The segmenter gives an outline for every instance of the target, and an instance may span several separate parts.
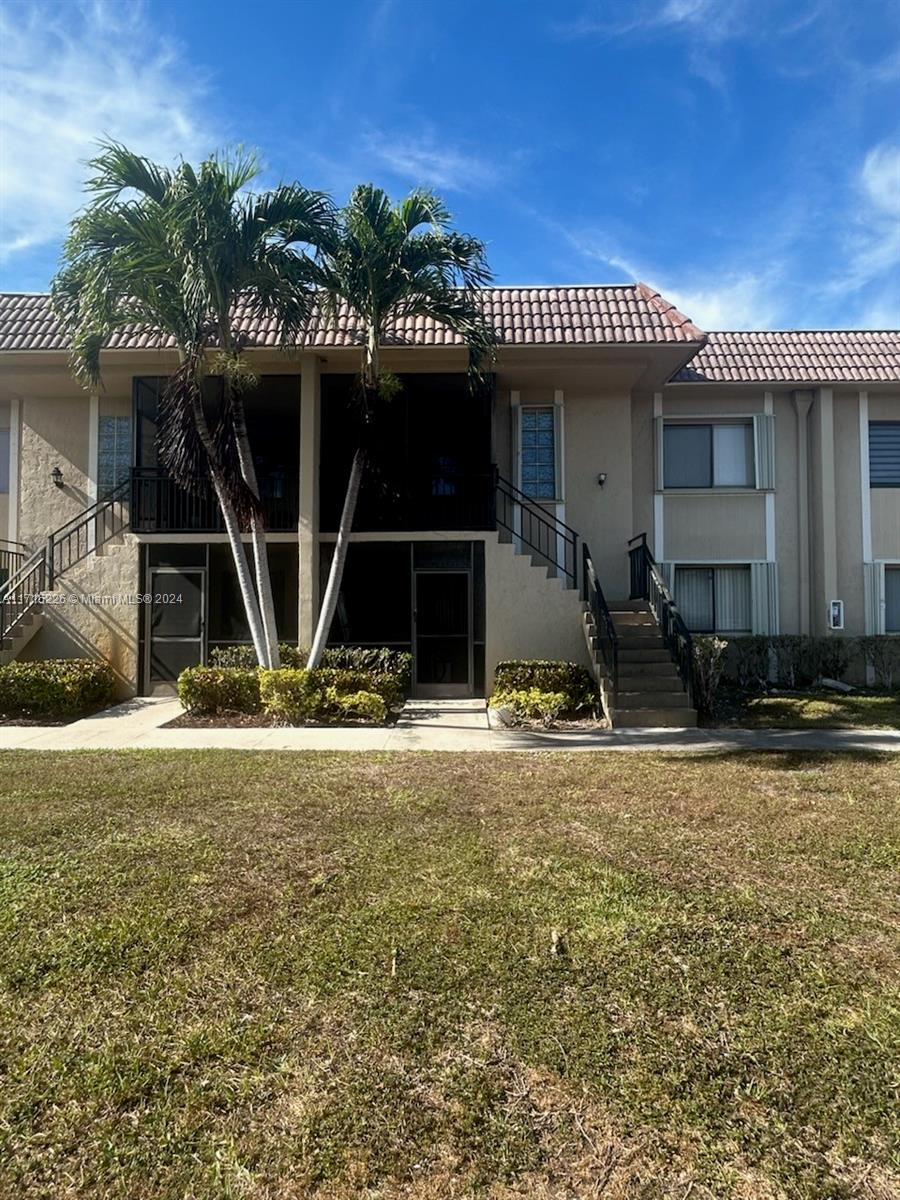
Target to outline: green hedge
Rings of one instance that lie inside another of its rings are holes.
[[[594,708],[597,703],[597,688],[587,668],[573,662],[534,660],[509,660],[497,664],[494,677],[494,693],[524,693],[533,692],[563,694],[565,701],[563,711],[567,713]],[[496,707],[493,696],[490,703]]]
[[[495,690],[490,701],[492,708],[508,708],[516,717],[541,720],[548,722],[556,719],[567,709],[568,701],[565,693],[543,691],[537,688],[523,689]]]
[[[405,686],[403,680],[392,673],[324,667],[311,671],[301,668],[285,668],[265,672],[257,668],[212,666],[189,668],[182,672],[178,681],[178,696],[185,710],[198,715],[212,715],[231,712],[255,713],[261,710],[278,719],[294,724],[309,720],[337,720],[351,716],[383,721],[389,710],[403,704]]]
[[[0,668],[0,713],[7,717],[24,716],[42,716],[57,718],[79,715],[108,706],[114,699],[115,675],[107,664],[91,659],[53,659],[37,661],[15,661]]]
[[[211,667],[252,669],[258,667],[258,660],[254,647],[248,643],[237,645],[212,647],[209,657]],[[306,665],[308,651],[291,643],[279,643],[279,650],[282,666],[299,669]]]
[[[195,714],[213,715],[227,712],[256,713],[261,707],[259,672],[257,668],[200,666],[183,670],[178,679],[178,697],[185,710]]]
[[[391,702],[377,688],[380,684],[391,697],[396,691],[396,681],[387,676],[366,675],[362,672],[341,671],[333,669],[305,670],[281,669],[259,671],[261,701],[264,711],[274,718],[290,724],[299,724],[309,720],[331,721],[354,717],[380,722],[385,721]]]
[[[395,676],[404,691],[408,689],[411,680],[412,658],[411,653],[380,647],[367,647],[340,646],[325,648],[320,667]],[[241,645],[214,647],[210,653],[210,665],[216,667],[239,668],[255,668],[258,664],[256,654],[252,645]],[[281,668],[300,669],[305,668],[309,651],[292,644],[280,643]]]

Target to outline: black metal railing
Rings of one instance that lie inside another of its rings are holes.
[[[131,484],[128,480],[48,535],[46,550],[47,574],[47,586],[52,588],[57,577],[129,527],[130,521],[129,505],[131,493]]]
[[[568,587],[578,587],[578,534],[544,507],[501,476],[497,475],[494,496],[496,525],[510,533],[516,546],[525,546],[565,578]]]
[[[24,544],[0,539],[0,588],[22,564],[27,556]]]
[[[47,583],[46,564],[46,549],[41,547],[25,559],[0,587],[0,648],[2,648],[2,641],[10,637],[27,613],[39,603]]]
[[[131,490],[131,527],[135,533],[224,533],[224,520],[212,486],[207,480],[198,481],[197,488],[189,491],[176,483],[163,468],[137,467],[132,469]],[[299,478],[297,473],[273,472],[259,475],[259,484],[265,512],[267,530],[271,532],[296,532],[299,518]]]
[[[683,684],[689,696],[693,695],[693,646],[692,637],[679,611],[672,595],[647,544],[647,534],[643,533],[629,541],[631,599],[647,599],[659,626],[662,638],[677,668]]]
[[[601,586],[592,562],[589,549],[586,543],[582,543],[582,597],[587,606],[593,620],[598,648],[605,664],[607,677],[614,694],[618,685],[618,634]]]

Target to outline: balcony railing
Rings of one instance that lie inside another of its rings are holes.
[[[132,472],[131,529],[137,533],[224,533],[224,522],[212,487],[206,480],[199,483],[196,490],[189,491],[176,484],[162,468],[135,467]],[[285,472],[261,473],[259,481],[266,517],[266,527],[271,532],[297,532],[299,510],[298,497],[299,479],[296,471],[292,474]]]

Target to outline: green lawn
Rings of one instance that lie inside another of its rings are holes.
[[[65,754],[3,753],[0,759],[0,1186],[2,1197],[228,1200],[507,1198],[885,1200],[900,1193],[889,1118],[898,1063],[898,903],[900,758],[782,754],[716,758],[636,755],[376,755],[135,752]]]
[[[765,696],[749,699],[739,723],[747,728],[877,728],[900,729],[900,691],[887,693],[858,693],[842,694],[831,692],[814,693],[807,696]]]

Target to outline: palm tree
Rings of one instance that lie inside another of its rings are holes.
[[[358,391],[363,420],[363,433],[353,459],[342,514],[320,616],[307,664],[314,668],[321,660],[336,608],[357,500],[367,461],[370,429],[381,400],[396,390],[396,379],[380,367],[380,348],[390,324],[407,317],[428,317],[460,335],[468,346],[470,382],[480,379],[482,365],[495,346],[496,334],[484,317],[475,291],[492,279],[482,241],[450,229],[451,216],[441,200],[430,192],[417,190],[395,205],[383,191],[369,184],[356,187],[340,216],[336,238],[325,251],[318,273],[325,315],[333,319],[342,306],[361,322],[362,341]]]
[[[321,244],[332,241],[333,207],[327,196],[290,183],[256,195],[245,190],[259,172],[255,157],[239,151],[232,157],[211,156],[196,169],[185,162],[172,171],[111,141],[89,164],[93,172],[86,186],[93,199],[72,222],[61,268],[52,285],[54,305],[72,337],[74,371],[88,386],[99,384],[101,348],[114,331],[134,323],[173,339],[181,364],[166,386],[159,413],[159,458],[178,484],[195,489],[198,477],[209,476],[222,512],[253,643],[261,666],[279,666],[278,641],[266,548],[263,508],[247,431],[244,395],[257,381],[244,356],[244,343],[235,325],[235,303],[241,302],[244,319],[265,316],[275,321],[284,348],[297,344],[314,305],[313,256]],[[211,370],[223,377],[222,403],[212,416],[204,400],[203,379]],[[241,534],[249,524],[254,554],[256,589],[254,593]]]

